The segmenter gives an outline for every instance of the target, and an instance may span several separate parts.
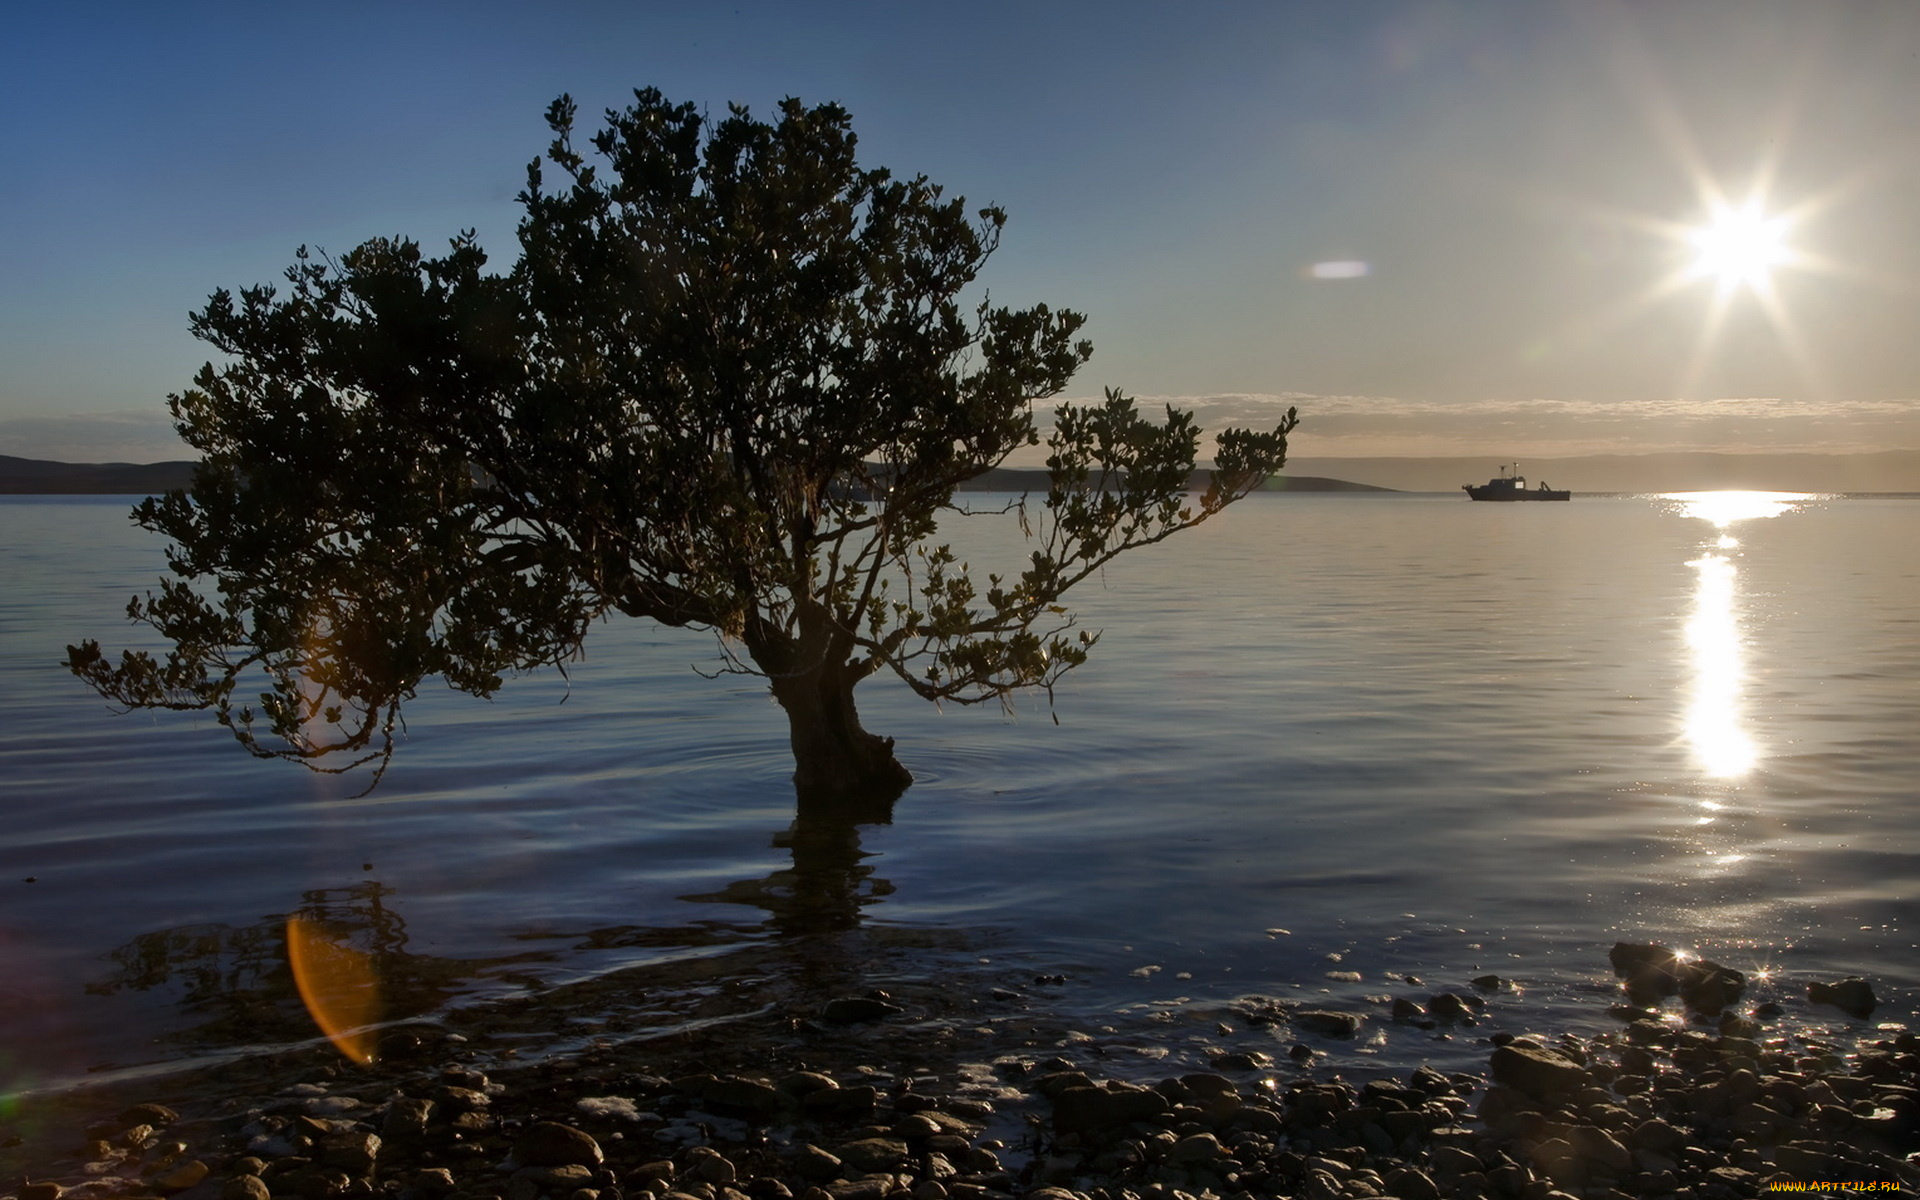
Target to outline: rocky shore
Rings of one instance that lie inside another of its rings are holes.
[[[996,998],[942,995],[939,988],[846,995],[804,1009],[751,1001],[663,1037],[595,1038],[568,1052],[527,1057],[511,1048],[510,1021],[426,1022],[388,1032],[375,1065],[358,1067],[322,1044],[181,1076],[16,1101],[0,1112],[0,1196],[22,1200],[95,1200],[176,1196],[186,1200],[871,1200],[1179,1200],[1183,1197],[1486,1197],[1490,1200],[1750,1197],[1767,1190],[1897,1191],[1920,1186],[1920,1035],[1886,1028],[1845,1049],[1812,1035],[1767,1035],[1766,1012],[1740,1011],[1741,974],[1652,946],[1621,945],[1612,956],[1623,987],[1618,1031],[1590,1037],[1491,1032],[1483,1074],[1431,1070],[1350,1080],[1316,1066],[1317,1048],[1338,1043],[1363,1018],[1252,997],[1231,1005],[1222,1020],[1273,1031],[1279,1060],[1259,1052],[1219,1053],[1211,1068],[1149,1080],[1115,1078],[1099,1038],[1035,1018],[991,1025],[978,1016]],[[1484,1035],[1483,1002],[1468,990],[1399,998],[1390,1020],[1456,1026],[1460,1037]],[[1869,1004],[1873,991],[1864,980],[1815,985],[1819,1004]]]

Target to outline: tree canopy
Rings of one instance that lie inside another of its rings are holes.
[[[578,149],[572,100],[550,106],[551,147],[528,167],[513,267],[493,273],[472,230],[435,258],[408,239],[373,239],[335,258],[301,248],[284,286],[215,291],[190,328],[223,355],[169,402],[180,435],[203,456],[191,488],[142,502],[134,519],[168,539],[169,577],[127,609],[173,648],[109,658],[92,639],[69,648],[69,669],[121,706],[211,709],[249,751],[332,771],[390,760],[404,705],[428,677],[488,697],[512,674],[568,663],[595,621],[611,612],[719,633],[723,668],[762,674],[789,717],[800,796],[897,795],[911,780],[885,740],[862,729],[852,689],[882,671],[930,701],[973,703],[1055,683],[1095,642],[1057,601],[1115,556],[1206,520],[1282,465],[1293,411],[1274,430],[1220,432],[1206,489],[1189,493],[1200,437],[1188,412],[1149,421],[1117,390],[1093,405],[1058,404],[1045,440],[1050,487],[1030,522],[1027,560],[984,578],[933,539],[960,486],[1043,440],[1033,405],[1059,394],[1092,352],[1074,311],[998,307],[963,296],[997,246],[1006,214],[947,198],[937,184],[858,166],[849,115],[787,99],[771,124],[736,106],[717,120],[648,88]]]

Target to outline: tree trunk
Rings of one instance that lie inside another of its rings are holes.
[[[789,718],[791,744],[796,764],[794,779],[800,808],[862,823],[889,822],[893,803],[912,782],[912,776],[893,755],[893,739],[873,735],[861,726],[853,698],[853,683],[843,666],[829,663],[802,674],[769,677],[773,693]]]

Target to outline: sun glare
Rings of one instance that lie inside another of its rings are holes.
[[[1697,252],[1691,271],[1694,276],[1715,279],[1724,288],[1749,287],[1760,291],[1767,287],[1773,270],[1790,258],[1786,239],[1789,223],[1787,218],[1765,214],[1753,200],[1740,208],[1720,208],[1707,223],[1693,230],[1688,239]]]

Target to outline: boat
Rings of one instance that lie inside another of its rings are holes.
[[[1473,501],[1568,501],[1571,495],[1570,490],[1553,490],[1544,480],[1535,488],[1528,488],[1526,478],[1518,474],[1518,463],[1498,467],[1500,474],[1483,485],[1461,485]]]

